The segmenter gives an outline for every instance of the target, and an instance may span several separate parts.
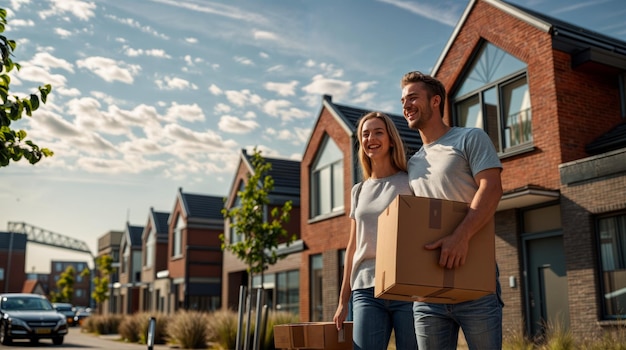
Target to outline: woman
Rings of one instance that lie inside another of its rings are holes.
[[[338,330],[342,327],[348,313],[348,305],[352,292],[353,326],[353,349],[382,350],[387,349],[392,330],[395,331],[396,349],[417,349],[413,319],[412,302],[386,300],[374,298],[374,283],[378,217],[394,198],[401,194],[412,194],[408,181],[405,150],[397,129],[389,116],[379,112],[372,112],[363,116],[359,122],[357,132],[360,147],[358,153],[364,181],[352,187],[351,229],[345,257],[344,271],[339,304],[333,319]]]

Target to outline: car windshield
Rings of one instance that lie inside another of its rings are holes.
[[[5,310],[51,310],[53,309],[51,305],[47,300],[38,298],[26,297],[11,297],[7,298],[3,298],[1,307]]]

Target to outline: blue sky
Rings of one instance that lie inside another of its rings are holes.
[[[122,230],[127,220],[134,225],[146,225],[149,209],[171,212],[179,186],[186,192],[225,196],[230,188],[241,149],[257,147],[267,156],[299,160],[321,105],[321,95],[330,94],[337,103],[400,114],[398,80],[407,70],[431,71],[469,1],[465,0],[279,0],[275,1],[145,0],[9,0],[1,6],[9,11],[6,36],[18,42],[14,58],[23,68],[12,76],[11,93],[30,93],[46,82],[54,87],[48,103],[30,117],[12,126],[27,130],[31,138],[41,146],[51,148],[56,154],[34,166],[21,161],[0,170],[0,230],[5,230],[8,222],[22,222],[84,241],[95,251],[97,238],[110,230]],[[538,12],[626,41],[626,8],[621,0],[510,0]],[[60,251],[29,244],[27,271],[48,272],[50,257],[58,258]],[[62,252],[64,258],[89,258]]]

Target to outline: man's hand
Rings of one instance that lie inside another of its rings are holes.
[[[441,248],[439,263],[440,266],[450,269],[459,267],[465,264],[466,258],[468,254],[469,244],[469,239],[464,239],[457,234],[451,234],[431,243],[425,245],[424,248],[428,250],[433,250]]]

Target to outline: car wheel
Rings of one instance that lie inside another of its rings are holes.
[[[53,344],[56,345],[62,345],[64,340],[64,337],[62,336],[58,337],[56,337],[52,339]]]
[[[8,330],[6,325],[2,325],[2,327],[0,327],[0,343],[3,345],[10,345],[12,342],[11,338],[8,335]]]

